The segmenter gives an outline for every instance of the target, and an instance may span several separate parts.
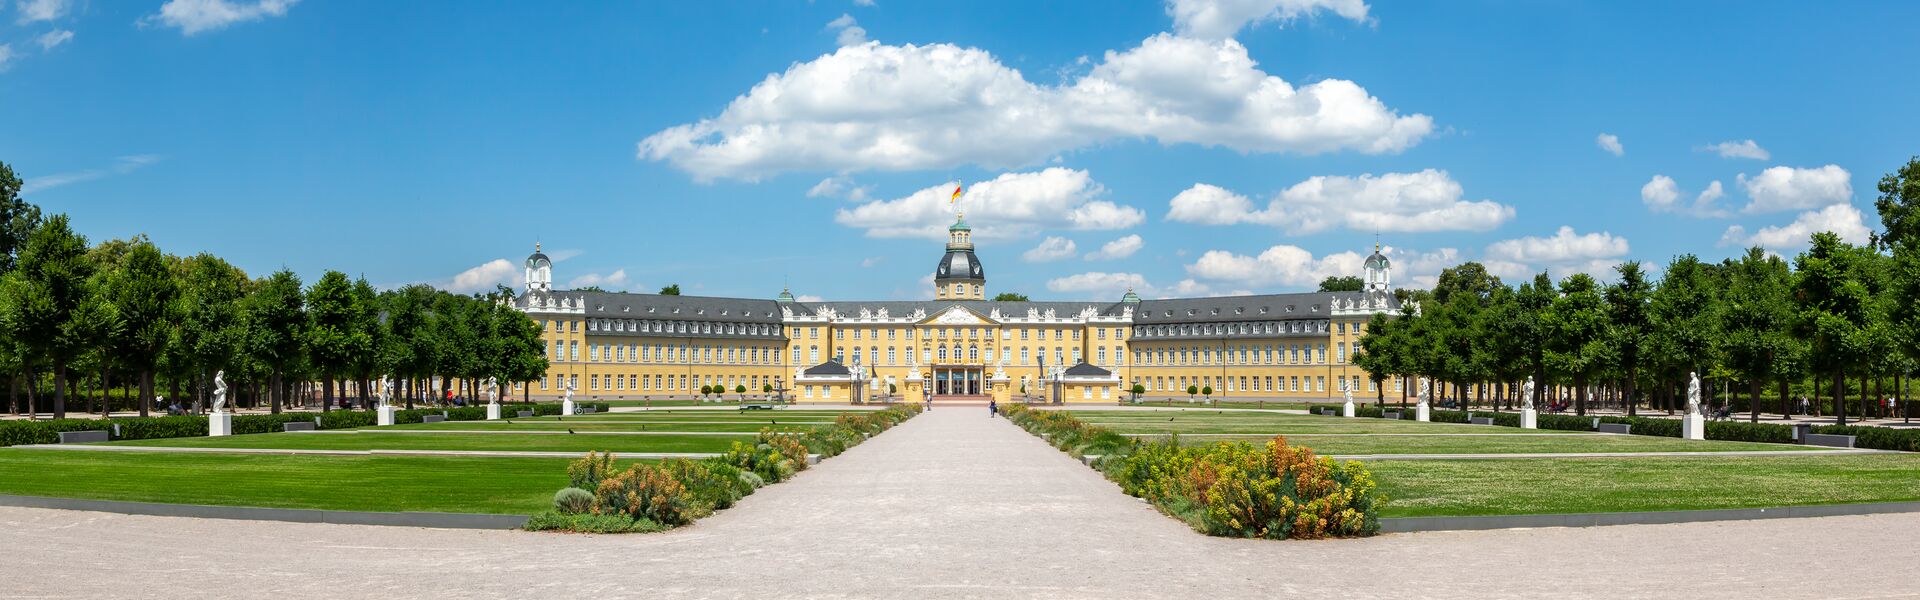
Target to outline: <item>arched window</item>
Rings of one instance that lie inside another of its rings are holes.
[[[947,348],[945,346],[941,346],[938,350],[938,358],[941,360],[946,360],[948,356]]]
[[[968,349],[968,360],[979,360],[979,350],[977,346],[972,346],[970,345]]]

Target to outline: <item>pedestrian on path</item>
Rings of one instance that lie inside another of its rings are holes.
[[[997,414],[997,401],[990,399],[988,406],[989,410],[989,414],[990,418],[995,418]]]

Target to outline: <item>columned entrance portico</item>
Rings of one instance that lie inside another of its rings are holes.
[[[932,366],[933,390],[935,395],[983,395],[988,393],[984,368],[977,366]]]

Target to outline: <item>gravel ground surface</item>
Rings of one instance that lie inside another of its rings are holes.
[[[1900,566],[1920,560],[1920,514],[1647,526],[1428,533],[1316,542],[1249,541],[1203,537],[1122,493],[1089,468],[979,408],[935,410],[693,526],[658,535],[594,536],[205,520],[0,507],[0,546],[10,550],[0,598],[639,598],[960,598],[983,597],[1112,598],[1306,597],[1315,598],[1867,598],[1920,597],[1920,581]]]

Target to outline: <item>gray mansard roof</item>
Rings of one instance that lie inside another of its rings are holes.
[[[1390,295],[1378,298],[1365,292],[1299,293],[1151,300],[1143,300],[1135,304],[1113,301],[978,301],[964,300],[787,302],[754,299],[605,292],[558,291],[550,295],[557,301],[564,298],[569,303],[557,308],[593,319],[669,322],[682,321],[724,324],[773,325],[746,336],[779,335],[783,308],[790,309],[796,317],[817,317],[829,308],[840,319],[859,318],[863,309],[875,317],[884,309],[889,318],[899,319],[920,310],[931,317],[956,305],[987,317],[998,311],[1005,319],[1025,318],[1030,312],[1044,314],[1051,309],[1056,319],[1072,319],[1088,311],[1106,318],[1121,317],[1128,306],[1135,308],[1131,321],[1134,325],[1204,324],[1329,319],[1338,311],[1348,315],[1377,311],[1397,312],[1401,304]],[[516,299],[517,307],[543,309],[549,305],[530,307],[535,295],[528,294]],[[660,334],[672,331],[634,331],[638,334]],[[707,331],[686,331],[683,335],[702,335]]]
[[[1337,301],[1344,305],[1350,301],[1358,309],[1368,306],[1368,295],[1363,292],[1313,292],[1262,295],[1230,296],[1183,299],[1143,300],[1133,319],[1136,324],[1224,322],[1258,320],[1275,320],[1331,317]],[[1397,310],[1400,304],[1388,294],[1383,309],[1390,311]]]
[[[890,318],[899,318],[910,314],[917,309],[924,309],[927,315],[933,315],[957,305],[982,315],[990,315],[996,308],[1003,316],[1024,318],[1030,309],[1042,313],[1052,309],[1058,318],[1074,317],[1091,306],[1097,315],[1110,317],[1121,316],[1123,304],[1116,302],[1033,301],[934,300],[930,301],[845,301],[794,303],[788,305],[797,316],[817,316],[823,308],[831,308],[840,317],[857,317],[862,308],[874,313],[886,309]]]

